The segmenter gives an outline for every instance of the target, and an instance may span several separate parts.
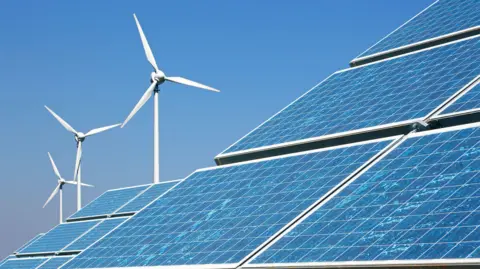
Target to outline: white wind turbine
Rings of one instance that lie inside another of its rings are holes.
[[[139,22],[135,14],[133,14],[140,36],[145,52],[147,59],[152,66],[154,70],[151,74],[150,80],[151,84],[123,123],[122,129],[126,124],[140,109],[149,99],[154,94],[154,179],[154,183],[159,183],[159,126],[158,103],[158,98],[159,90],[158,86],[166,81],[168,81],[216,92],[220,91],[213,88],[187,79],[182,77],[172,77],[166,76],[164,72],[159,69],[157,65],[150,47]]]
[[[59,193],[59,219],[60,225],[63,221],[63,187],[65,184],[78,185],[76,181],[68,181],[61,177],[61,176],[54,161],[49,152],[48,151],[48,155],[55,174],[58,180],[58,184],[44,205],[43,208],[50,202],[57,193]],[[82,183],[79,184],[82,186],[93,187],[93,186],[88,184]]]
[[[59,116],[46,106],[45,107],[60,123],[67,131],[73,133],[76,141],[77,149],[75,166],[74,175],[74,181],[78,182],[77,189],[77,210],[80,210],[82,205],[81,198],[81,168],[82,148],[82,144],[86,137],[103,132],[107,130],[111,129],[120,125],[118,124],[107,126],[99,128],[93,129],[86,133],[78,132]]]

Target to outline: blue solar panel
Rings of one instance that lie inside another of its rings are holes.
[[[328,150],[323,150],[267,160],[212,168],[196,172],[152,204],[135,215],[117,229],[83,252],[63,268],[93,268],[139,266],[219,264],[236,264],[328,192],[388,145],[392,140],[383,140],[365,144]]]
[[[477,84],[476,86],[471,89],[464,95],[446,108],[440,115],[443,115],[451,113],[462,112],[473,109],[479,109],[480,107],[480,84]]]
[[[441,0],[430,7],[400,28],[393,32],[363,53],[358,58],[389,50],[414,43],[470,28],[480,25],[480,6],[478,0],[457,0],[453,1],[447,0]]]
[[[343,71],[337,72],[243,138],[226,150],[222,154],[311,138],[342,133],[359,129],[420,119],[426,116],[477,76],[480,71],[480,44],[479,37],[443,46],[393,59]]]
[[[15,251],[16,253],[20,252],[27,247],[40,238],[45,234],[42,233],[37,235],[21,247],[17,250]]]
[[[106,234],[111,231],[127,219],[125,218],[115,218],[111,219],[107,219],[103,221],[98,225],[92,229],[86,234],[84,235],[63,250],[83,250],[98,240]]]
[[[12,258],[14,259],[8,259],[4,264],[0,265],[0,269],[34,269],[47,260],[46,258],[30,258],[18,259]]]
[[[86,217],[104,215],[112,214],[113,213],[148,187],[148,185],[135,187],[122,189],[108,191],[103,194],[93,201],[79,211],[72,215],[69,219],[81,218]]]
[[[71,257],[55,257],[51,258],[46,262],[36,269],[57,269],[61,266],[73,258]]]
[[[56,252],[61,250],[76,239],[98,223],[101,221],[83,221],[81,222],[76,222],[61,224],[57,226],[51,230],[42,237],[24,249],[20,252],[21,254],[30,253],[45,253]]]
[[[140,195],[118,210],[116,213],[134,212],[138,211],[166,192],[178,183],[178,181],[174,181],[176,182],[161,183],[153,185],[148,189]]]
[[[323,205],[254,260],[252,264],[276,263],[407,260],[462,258],[480,258],[480,127],[418,136],[407,139],[396,148],[330,200]]]
[[[0,262],[0,266],[6,262],[8,260],[12,258],[16,258],[15,257],[14,255],[9,255],[11,256],[8,256],[4,259],[1,261]]]

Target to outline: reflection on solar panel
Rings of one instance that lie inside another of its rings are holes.
[[[83,221],[81,222],[76,222],[61,224],[57,226],[51,230],[42,237],[24,249],[20,252],[21,254],[30,253],[45,253],[56,252],[61,250],[77,238],[83,234],[98,223],[100,221]]]
[[[179,182],[177,181],[173,181],[175,182],[161,183],[153,185],[148,189],[140,195],[118,210],[116,213],[121,213],[134,212],[138,211],[150,203],[154,200],[162,195]]]
[[[228,153],[278,144],[323,136],[343,133],[364,128],[384,126],[390,124],[421,119],[426,116],[477,76],[480,71],[480,49],[479,38],[474,38],[397,58],[335,73],[310,91],[227,149],[221,155]]]
[[[480,127],[466,129],[436,133],[427,135],[421,134],[414,135],[404,142],[322,206],[254,260],[253,263],[281,263],[404,260],[462,258],[480,258]]]
[[[378,141],[328,150],[323,150],[267,160],[206,169],[194,173],[160,199],[138,213],[120,227],[86,250],[69,263],[63,268],[89,268],[112,267],[198,264],[233,264],[239,262],[301,213],[358,169],[368,160],[385,148],[393,140],[385,139]]]
[[[126,218],[114,218],[112,219],[107,219],[103,221],[98,225],[92,229],[86,234],[84,235],[63,250],[83,250],[95,242],[106,234],[111,231],[115,228],[120,224],[126,220]]]
[[[471,89],[465,94],[460,98],[446,108],[440,115],[443,115],[451,113],[464,112],[475,109],[479,109],[480,107],[480,87],[478,83],[476,86]]]
[[[37,235],[25,244],[16,251],[14,252],[20,252],[27,247],[40,238],[45,234],[42,233]]]
[[[73,257],[54,257],[52,258],[51,258],[46,262],[36,269],[57,269],[64,264],[69,261]]]
[[[87,217],[105,215],[112,214],[118,209],[148,187],[147,185],[135,187],[122,189],[108,191],[103,194],[99,197],[90,203],[79,211],[78,211],[69,218],[70,219],[82,218]]]
[[[457,0],[453,1],[443,0],[437,2],[428,8],[423,12],[397,30],[393,32],[356,58],[363,57],[425,40],[470,28],[480,25],[480,8],[478,4],[478,0]]]
[[[0,264],[0,269],[34,269],[42,263],[46,261],[48,259],[44,258],[27,258],[21,259],[11,258],[13,259],[8,259],[6,262],[1,265]]]

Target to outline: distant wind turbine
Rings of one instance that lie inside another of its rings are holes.
[[[54,161],[49,152],[48,151],[48,155],[55,174],[57,178],[58,182],[58,184],[44,205],[43,208],[50,202],[57,193],[59,193],[59,205],[60,203],[59,212],[59,219],[60,225],[63,221],[63,187],[65,184],[78,185],[76,181],[68,181],[61,177],[61,176]],[[93,186],[88,184],[82,183],[79,184],[82,186],[93,187]]]
[[[145,52],[147,59],[152,66],[154,70],[151,74],[150,80],[151,84],[121,126],[123,128],[126,124],[140,109],[149,99],[154,94],[154,179],[154,183],[158,183],[159,181],[159,126],[158,103],[159,85],[167,81],[195,87],[215,92],[219,92],[219,90],[213,88],[187,79],[182,77],[167,77],[164,72],[159,69],[157,65],[151,49],[146,38],[139,22],[135,14],[133,14],[140,36]]]
[[[86,137],[97,134],[121,125],[122,124],[117,124],[103,127],[99,128],[93,129],[86,133],[78,132],[59,116],[46,106],[45,107],[60,123],[67,131],[73,133],[76,141],[77,149],[75,166],[74,175],[74,181],[78,182],[77,189],[77,210],[80,210],[82,206],[81,191],[81,170],[82,148],[82,144]]]

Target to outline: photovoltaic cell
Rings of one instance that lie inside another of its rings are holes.
[[[480,108],[480,84],[477,84],[476,86],[471,89],[464,95],[446,108],[440,115],[465,111],[473,109],[477,109]]]
[[[360,129],[420,119],[426,116],[450,97],[475,78],[480,73],[480,48],[479,37],[442,46],[400,57],[335,73],[303,96],[230,147],[220,155],[233,152],[328,135],[337,134]]]
[[[45,234],[42,233],[37,235],[29,241],[16,251],[15,251],[16,253],[20,252],[27,247],[40,238]]]
[[[118,210],[116,213],[121,213],[134,212],[138,211],[144,207],[163,194],[178,183],[178,181],[174,181],[176,182],[161,183],[153,185],[148,189],[140,195]]]
[[[46,258],[26,258],[22,259],[8,259],[4,264],[0,265],[0,269],[34,269],[47,260]]]
[[[480,25],[480,6],[477,0],[457,0],[453,1],[447,0],[440,0],[409,22],[389,35],[356,58],[358,58],[389,50],[414,43],[470,28]]]
[[[86,217],[112,214],[118,209],[136,196],[142,191],[150,186],[146,185],[145,186],[141,186],[129,188],[107,191],[82,209],[71,216],[69,219],[81,218]]]
[[[61,250],[76,239],[98,223],[101,221],[83,221],[81,222],[76,222],[61,224],[57,226],[51,230],[42,237],[24,249],[20,252],[21,254],[30,253],[45,253],[56,252]]]
[[[115,218],[109,219],[103,221],[98,225],[92,229],[86,234],[81,237],[63,250],[83,250],[98,240],[106,234],[111,231],[127,219],[125,218]]]
[[[317,210],[260,255],[253,260],[252,264],[279,263],[408,260],[467,258],[480,258],[480,127],[466,129],[437,133],[409,138]]]
[[[51,258],[46,262],[36,269],[57,269],[61,266],[73,258],[71,257],[53,257],[55,258]]]
[[[376,154],[386,147],[392,140],[383,140],[352,146],[295,155],[267,160],[197,171],[162,197],[132,217],[122,225],[68,263],[64,268],[93,268],[141,266],[218,264],[229,266],[236,264],[311,205],[336,186]]]

